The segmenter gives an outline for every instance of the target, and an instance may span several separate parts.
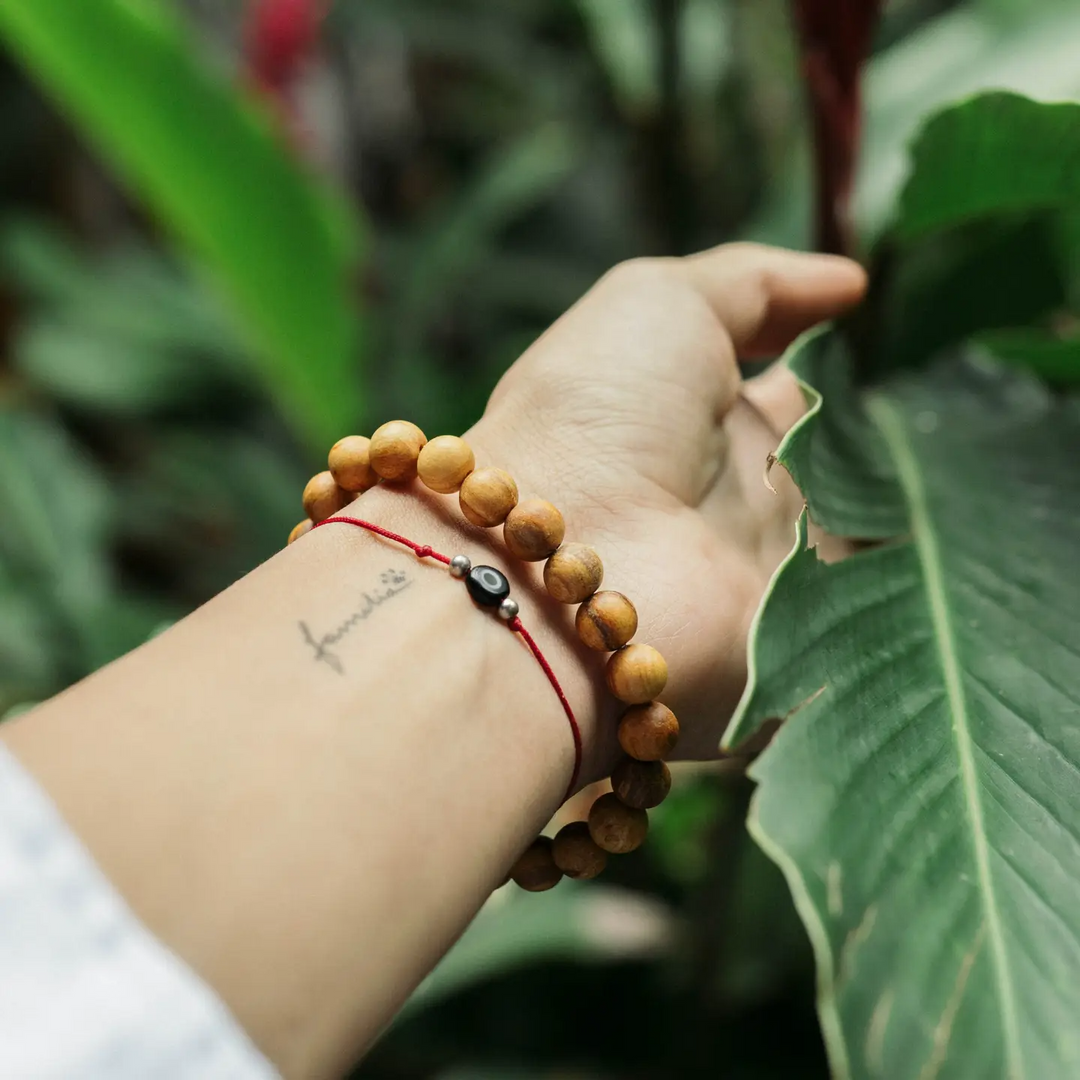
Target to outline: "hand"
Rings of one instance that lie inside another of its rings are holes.
[[[484,462],[497,463],[514,473],[522,495],[540,495],[558,505],[567,520],[567,538],[595,545],[605,563],[604,587],[622,591],[634,601],[641,621],[636,640],[656,645],[669,662],[670,678],[663,697],[683,726],[678,757],[711,758],[745,681],[747,631],[770,577],[792,545],[801,499],[787,477],[776,477],[777,495],[762,480],[768,455],[804,409],[803,399],[790,373],[776,367],[760,378],[742,381],[735,359],[779,353],[803,329],[840,313],[860,299],[866,285],[862,268],[848,260],[737,243],[684,259],[642,259],[619,265],[530,348],[498,383],[484,417],[468,436]]]

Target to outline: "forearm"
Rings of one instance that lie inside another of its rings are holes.
[[[138,915],[217,989],[264,1051],[288,1075],[333,1075],[348,1064],[460,931],[559,802],[573,765],[571,736],[553,691],[521,643],[498,619],[475,610],[462,587],[441,568],[355,528],[333,525],[313,532],[161,637],[4,729],[3,739],[41,781]],[[598,700],[587,665],[558,627],[565,613],[534,605],[520,583],[514,588],[565,683],[594,752]],[[450,554],[481,547],[409,494],[378,491],[354,509]]]

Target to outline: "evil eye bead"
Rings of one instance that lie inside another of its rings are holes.
[[[481,565],[472,568],[464,579],[470,595],[475,602],[483,607],[498,608],[504,599],[508,597],[510,590],[509,582],[505,575],[493,567]]]

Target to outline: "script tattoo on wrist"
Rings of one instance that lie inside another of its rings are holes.
[[[315,663],[323,662],[340,675],[345,675],[345,670],[341,658],[333,649],[353,630],[361,623],[365,621],[382,605],[401,593],[411,585],[413,580],[405,571],[398,569],[387,569],[379,575],[379,587],[362,593],[360,605],[341,623],[333,630],[320,635],[313,631],[306,621],[299,621],[298,625],[303,641],[313,652]]]

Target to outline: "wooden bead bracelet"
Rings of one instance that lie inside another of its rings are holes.
[[[588,545],[564,542],[565,522],[557,507],[539,497],[520,500],[517,485],[508,472],[492,467],[477,468],[473,451],[461,437],[443,435],[428,441],[417,425],[397,419],[379,427],[371,437],[347,436],[330,448],[328,470],[313,476],[304,489],[303,504],[307,517],[290,532],[290,544],[317,525],[338,522],[355,524],[411,547],[419,556],[439,558],[454,576],[465,580],[472,598],[482,605],[496,608],[500,616],[525,638],[558,693],[574,729],[576,762],[570,790],[575,786],[581,751],[576,722],[554,674],[521,624],[505,575],[491,567],[474,567],[464,554],[449,558],[364,521],[335,516],[360,494],[382,481],[403,484],[416,478],[439,495],[458,493],[461,512],[470,523],[487,529],[502,525],[505,545],[513,556],[527,562],[544,561],[543,578],[547,593],[558,602],[579,605],[575,619],[576,634],[588,648],[611,653],[606,665],[606,684],[616,698],[630,706],[619,720],[618,739],[624,754],[611,774],[612,791],[596,799],[586,821],[569,823],[552,839],[541,835],[513,865],[509,878],[528,891],[545,891],[563,878],[592,879],[604,870],[608,854],[625,854],[641,846],[649,828],[647,810],[661,803],[670,790],[671,775],[664,761],[678,741],[679,725],[673,713],[655,699],[667,685],[667,663],[652,646],[631,642],[639,624],[636,610],[630,599],[615,591],[599,591],[604,572],[600,556]]]

